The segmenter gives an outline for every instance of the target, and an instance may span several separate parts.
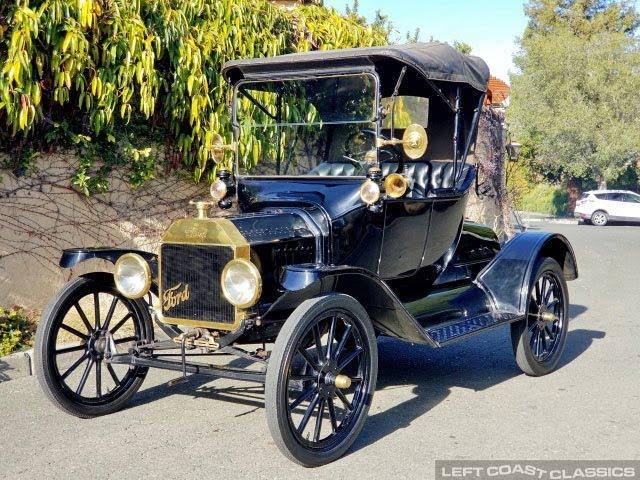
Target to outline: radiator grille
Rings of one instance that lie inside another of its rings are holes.
[[[235,309],[223,296],[220,283],[221,272],[224,267],[234,256],[233,248],[224,246],[196,245],[162,244],[161,249],[161,293],[163,315],[177,319],[181,319],[233,324],[235,320]],[[166,304],[164,292],[179,285],[178,294],[184,292],[185,286],[188,285],[188,299],[183,295],[175,305]]]

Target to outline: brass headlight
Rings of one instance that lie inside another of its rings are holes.
[[[137,299],[142,297],[148,293],[150,289],[152,281],[151,269],[147,261],[139,255],[134,253],[127,253],[118,258],[115,264],[114,278],[115,284],[119,292],[124,296],[131,299]]]
[[[361,186],[359,191],[362,201],[368,205],[372,205],[376,203],[380,198],[380,188],[378,184],[371,179],[367,179]]]
[[[226,264],[222,272],[221,279],[222,292],[227,300],[235,306],[241,308],[247,308],[253,306],[258,300],[262,292],[262,281],[260,273],[256,266],[246,259],[235,259]]]

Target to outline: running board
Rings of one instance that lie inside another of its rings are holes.
[[[477,333],[483,332],[500,325],[511,323],[520,320],[525,317],[519,315],[506,313],[488,313],[441,324],[434,325],[425,329],[426,334],[431,338],[437,347],[442,347]]]

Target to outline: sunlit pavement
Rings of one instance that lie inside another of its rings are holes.
[[[601,228],[580,225],[536,224],[534,228],[563,232],[574,245],[581,277],[569,284],[572,316],[567,345],[559,370],[543,378],[529,378],[520,373],[514,364],[507,327],[440,350],[389,340],[379,341],[380,367],[378,387],[366,426],[348,456],[328,466],[312,470],[301,469],[282,457],[271,440],[264,417],[262,387],[240,382],[193,377],[185,384],[170,388],[164,385],[176,373],[153,371],[129,408],[114,415],[91,420],[79,420],[52,408],[41,392],[34,376],[0,384],[0,478],[246,478],[432,478],[435,459],[640,459],[640,375],[640,275],[640,226],[612,226]]]

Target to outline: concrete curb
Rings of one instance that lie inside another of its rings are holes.
[[[522,223],[526,224],[531,223],[551,223],[558,224],[575,225],[579,224],[578,219],[564,218],[521,218]]]
[[[0,382],[8,381],[33,375],[33,349],[15,353],[6,356],[0,357]]]

